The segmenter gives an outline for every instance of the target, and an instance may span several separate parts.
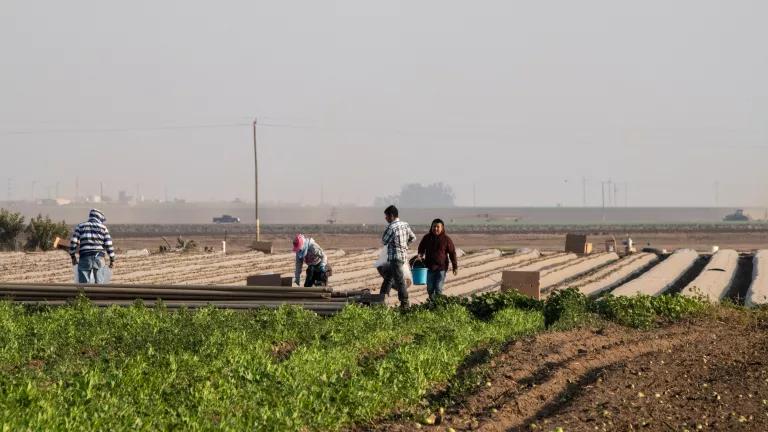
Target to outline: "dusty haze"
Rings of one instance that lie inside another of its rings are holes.
[[[396,193],[404,182],[445,182],[455,188],[458,205],[505,206],[581,206],[583,177],[587,179],[587,204],[600,205],[600,180],[619,181],[618,202],[636,206],[767,206],[765,165],[768,148],[768,54],[766,50],[768,5],[765,1],[536,1],[504,2],[234,1],[202,4],[178,1],[125,3],[81,1],[39,3],[5,0],[0,21],[0,145],[2,156],[0,199],[30,199],[47,197],[58,182],[61,196],[72,196],[78,176],[81,194],[97,194],[100,181],[113,198],[119,189],[153,198],[178,197],[196,201],[253,199],[250,120],[259,115],[263,201],[315,204],[324,202],[370,205],[375,197]]]

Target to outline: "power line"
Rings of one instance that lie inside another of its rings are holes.
[[[266,122],[259,123],[259,127],[280,129],[309,130],[332,132],[363,133],[407,135],[439,135],[452,134],[493,135],[498,138],[518,134],[520,130],[481,128],[470,128],[404,129],[389,127],[335,127],[285,122]],[[104,128],[77,128],[71,129],[63,128],[24,129],[4,131],[0,132],[0,136],[15,136],[49,134],[83,134],[120,133],[154,131],[176,131],[204,129],[233,128],[251,126],[250,122],[235,122],[231,123],[198,124],[169,126],[135,126]],[[705,147],[752,149],[764,149],[768,147],[762,140],[758,145],[745,143],[740,145],[721,143],[704,144]]]
[[[185,130],[190,129],[224,128],[249,126],[249,123],[231,123],[229,124],[206,124],[194,125],[172,126],[136,127],[108,128],[78,129],[40,129],[36,130],[32,129],[1,132],[0,135],[6,136],[17,135],[50,134],[67,133],[73,133],[77,134],[84,133],[117,133],[141,131]]]

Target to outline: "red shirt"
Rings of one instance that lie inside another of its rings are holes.
[[[454,243],[448,235],[444,232],[437,236],[431,232],[422,238],[418,248],[418,255],[425,255],[425,265],[429,270],[438,271],[448,271],[449,258],[454,270],[458,268],[456,252]]]

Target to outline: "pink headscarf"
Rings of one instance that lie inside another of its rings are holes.
[[[293,242],[293,251],[294,253],[298,252],[303,249],[305,241],[305,237],[301,234],[297,234],[294,239]]]

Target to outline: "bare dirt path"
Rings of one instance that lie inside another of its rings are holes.
[[[638,331],[612,325],[601,329],[586,329],[546,334],[513,343],[492,361],[488,385],[468,397],[457,406],[449,407],[439,426],[423,426],[423,430],[473,430],[490,431],[555,430],[560,426],[566,431],[601,431],[768,430],[768,323],[745,319],[743,315],[727,312],[725,316],[681,323],[650,331]],[[414,430],[415,423],[405,422],[377,426],[377,430]]]

